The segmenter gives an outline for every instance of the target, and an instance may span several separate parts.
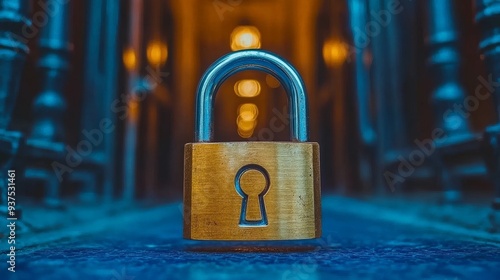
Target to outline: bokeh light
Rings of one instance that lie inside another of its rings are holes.
[[[258,80],[244,79],[246,80],[241,80],[235,83],[234,89],[237,96],[242,97],[248,97],[246,98],[254,97],[259,95],[261,91],[261,86]]]
[[[132,48],[128,48],[124,50],[122,60],[123,58],[123,63],[126,69],[130,71],[135,69],[137,65],[137,59],[135,50]]]
[[[344,43],[340,41],[336,40],[328,40],[330,41],[326,41],[323,47],[323,55],[326,65],[333,67],[342,65],[346,59],[348,54],[348,46]]]
[[[240,106],[238,110],[237,124],[238,128],[238,133],[240,137],[245,138],[249,138],[253,135],[257,122],[258,112],[258,108],[255,104],[251,103],[245,103]]]
[[[252,26],[237,26],[233,31],[231,35],[231,49],[234,51],[246,49],[260,49],[261,45],[261,36],[259,31],[256,27]]]
[[[150,64],[154,66],[161,66],[167,61],[168,55],[168,50],[167,46],[163,43],[158,41],[153,41],[148,44],[147,51],[147,58]]]

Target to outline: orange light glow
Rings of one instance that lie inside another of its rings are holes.
[[[326,41],[323,47],[323,55],[326,65],[331,66],[338,66],[344,64],[342,63],[346,60],[348,53],[348,48],[346,44],[340,41],[332,40]]]
[[[254,130],[248,131],[244,131],[238,130],[238,135],[241,137],[246,139],[252,137],[252,136],[254,132]]]
[[[240,106],[238,110],[239,115],[241,115],[247,113],[257,116],[258,114],[258,108],[255,104],[251,103],[245,103]]]
[[[166,45],[164,43],[156,41],[152,41],[154,42],[150,42],[147,48],[147,57],[150,64],[154,66],[160,66],[164,64],[167,60],[168,56],[168,49]]]
[[[250,138],[253,134],[254,131],[257,124],[258,108],[255,104],[249,103],[245,103],[240,106],[238,110],[239,114],[236,121],[238,128],[238,133],[240,137],[245,138]]]
[[[261,36],[259,31],[256,27],[252,26],[237,26],[233,31],[231,35],[231,49],[234,51],[246,49],[260,49],[261,45]]]
[[[129,49],[124,50],[122,60],[123,58],[123,63],[126,69],[130,71],[135,69],[137,65],[137,60],[135,50],[131,48],[127,48]]]
[[[261,90],[261,86],[259,82],[256,80],[252,80],[248,79],[246,80],[242,80],[237,82],[234,87],[235,92],[237,96],[242,97],[248,97],[246,98],[254,97],[259,95]]]
[[[252,121],[256,120],[258,115],[258,111],[253,111],[247,110],[249,111],[241,111],[239,115],[238,120],[241,118],[241,120],[248,121]]]
[[[254,129],[256,125],[256,121],[254,120],[245,120],[240,116],[237,121],[238,127],[239,130],[244,131],[250,131]]]

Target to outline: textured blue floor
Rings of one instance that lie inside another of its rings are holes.
[[[105,233],[24,250],[18,255],[17,273],[7,273],[5,268],[0,271],[0,279],[110,279],[114,280],[135,279],[139,280],[150,279],[282,279],[286,280],[337,279],[500,279],[500,246],[394,224],[356,216],[341,215],[336,213],[324,213],[324,238],[314,241],[300,242],[239,244],[235,243],[200,243],[181,240],[181,216],[177,207],[171,207],[171,213],[165,213],[165,222],[138,222],[124,224]]]

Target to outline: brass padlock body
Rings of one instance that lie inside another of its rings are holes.
[[[213,143],[202,142],[185,144],[184,203],[184,238],[199,240],[285,240],[317,238],[321,236],[320,175],[319,144],[309,142],[225,142]],[[269,175],[269,188],[263,196],[267,225],[257,226],[242,226],[240,222],[243,198],[236,188],[235,177],[240,169],[248,164],[262,166]]]

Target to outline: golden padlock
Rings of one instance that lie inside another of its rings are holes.
[[[307,97],[302,79],[296,70],[288,63],[281,58],[269,52],[258,50],[245,50],[228,54],[217,61],[205,72],[198,88],[196,106],[195,143],[188,143],[185,147],[184,178],[184,238],[200,240],[285,240],[317,238],[321,236],[320,175],[319,144],[308,141]],[[221,84],[230,76],[243,70],[260,70],[272,75],[278,79],[289,96],[291,142],[211,142],[213,138],[212,118],[215,95]]]

